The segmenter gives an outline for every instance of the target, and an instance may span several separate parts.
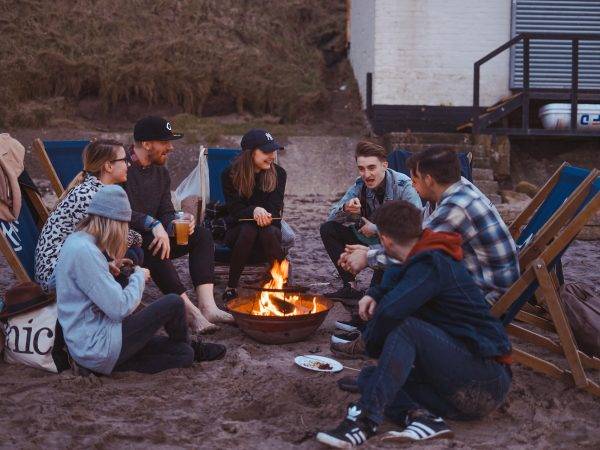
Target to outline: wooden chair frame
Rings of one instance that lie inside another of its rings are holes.
[[[600,397],[600,386],[586,375],[585,368],[600,369],[600,359],[586,354],[578,349],[569,324],[564,312],[556,286],[553,281],[549,268],[575,238],[588,221],[600,208],[600,193],[597,193],[562,230],[558,232],[555,239],[549,243],[523,272],[520,277],[492,308],[492,314],[500,318],[528,288],[533,283],[537,281],[539,286],[536,292],[537,298],[546,305],[550,318],[542,322],[530,321],[529,323],[545,330],[555,332],[558,338],[557,340],[542,335],[514,323],[508,325],[507,330],[512,335],[565,357],[569,369],[563,369],[551,362],[526,352],[518,348],[513,348],[513,355],[516,362],[553,378],[565,381],[595,395]],[[582,192],[574,193],[573,197],[579,200],[577,208],[590,192],[591,182],[587,186]],[[553,219],[564,220],[564,216],[570,211],[571,205],[554,214]]]
[[[62,184],[54,167],[47,153],[46,149],[42,140],[37,137],[33,142],[33,150],[37,155],[48,177],[56,196],[60,198],[66,188]]]

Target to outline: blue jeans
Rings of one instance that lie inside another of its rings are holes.
[[[384,415],[395,421],[403,424],[407,412],[419,409],[425,409],[437,415],[458,420],[476,419],[488,414],[502,404],[510,386],[512,375],[509,367],[494,360],[473,355],[463,343],[432,324],[412,317],[406,319],[387,336],[383,350],[376,366],[369,366],[362,370],[358,379],[361,396],[359,403],[370,419],[379,424],[383,422]]]
[[[122,346],[119,358],[113,371],[133,371],[150,374],[154,374],[167,369],[190,367],[194,360],[194,351],[190,344],[184,303],[181,297],[175,294],[170,294],[157,300],[140,311],[125,318],[122,323]],[[158,330],[164,327],[168,336],[154,335]]]

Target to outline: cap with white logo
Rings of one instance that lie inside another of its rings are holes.
[[[258,148],[264,152],[269,153],[279,150],[283,150],[285,148],[278,143],[277,143],[271,134],[265,130],[257,129],[252,129],[244,135],[240,143],[242,150],[253,150]]]
[[[134,127],[134,140],[138,142],[147,141],[163,141],[176,140],[182,138],[184,134],[178,133],[172,133],[172,126],[170,122],[163,118],[155,116],[148,116],[139,120]]]

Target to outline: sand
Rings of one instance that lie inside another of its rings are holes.
[[[76,377],[68,371],[56,375],[21,366],[0,363],[0,448],[178,448],[303,449],[324,448],[313,439],[318,430],[336,425],[343,416],[346,405],[357,397],[336,389],[336,379],[356,373],[347,369],[335,375],[309,372],[294,365],[294,356],[308,353],[330,355],[328,342],[336,319],[347,317],[345,310],[337,304],[318,331],[309,339],[301,343],[273,346],[256,343],[233,327],[226,327],[206,339],[225,344],[229,350],[223,361],[196,364],[190,369],[172,370],[152,376],[124,372],[108,377]],[[432,442],[430,448],[600,448],[599,420],[600,401],[587,394],[515,365],[513,385],[505,405],[481,422],[450,422],[456,434],[455,439]],[[345,172],[342,179],[324,163],[315,165],[320,174],[338,181],[338,185],[329,187],[326,194],[313,194],[314,180],[306,187],[299,176],[288,189],[286,216],[299,235],[298,241],[291,254],[294,267],[294,283],[312,286],[316,293],[339,287],[319,237],[318,229],[333,198],[350,176]],[[564,259],[567,281],[588,281],[600,287],[600,243],[576,241]],[[10,271],[3,262],[0,268],[0,292],[13,282]],[[373,439],[364,448],[392,448],[398,446]],[[190,287],[186,258],[177,262],[185,281]],[[147,290],[145,302],[160,296],[152,283]],[[226,273],[217,276],[218,299],[226,281]],[[347,361],[347,365],[358,368],[369,362]],[[300,154],[282,158],[282,165],[296,158],[301,161]],[[368,276],[367,272],[361,276],[361,284],[366,287]]]

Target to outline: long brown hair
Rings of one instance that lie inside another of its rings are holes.
[[[115,140],[106,139],[91,141],[84,149],[82,154],[83,166],[83,170],[77,174],[73,180],[69,184],[59,199],[59,203],[72,189],[83,182],[88,174],[95,176],[99,179],[103,165],[117,157],[117,147],[124,147],[122,143]]]
[[[230,175],[234,186],[238,191],[239,195],[246,198],[250,198],[255,187],[255,176],[253,158],[255,150],[243,150],[241,154],[233,161]],[[259,189],[265,192],[271,192],[275,190],[277,183],[277,173],[273,163],[270,168],[259,172]]]
[[[77,230],[86,232],[93,236],[96,240],[96,244],[101,250],[106,252],[112,259],[122,259],[127,250],[127,242],[129,227],[128,222],[122,222],[93,214],[89,214],[76,226]]]

